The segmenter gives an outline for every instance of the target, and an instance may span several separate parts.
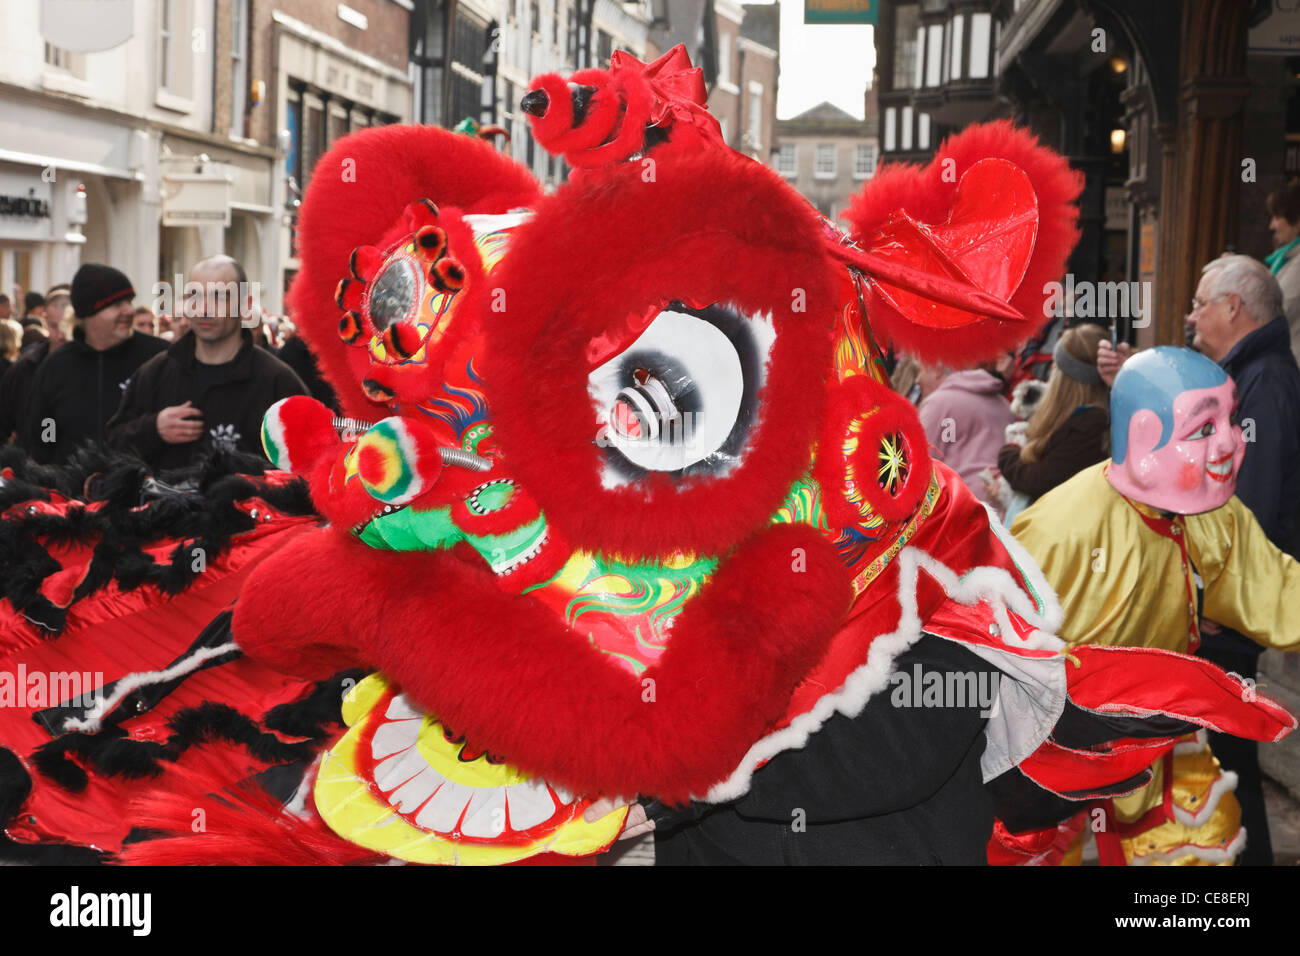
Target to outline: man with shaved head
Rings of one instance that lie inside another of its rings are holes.
[[[254,322],[254,296],[243,267],[232,257],[221,255],[202,260],[193,267],[184,290],[175,290],[175,312],[189,321],[190,330],[159,355],[141,367],[128,386],[120,408],[109,425],[109,443],[135,452],[157,469],[180,467],[211,451],[239,451],[261,456],[260,428],[264,411],[277,400],[308,391],[294,372],[266,350],[255,348],[247,326]]]

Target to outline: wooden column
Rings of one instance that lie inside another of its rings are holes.
[[[1159,344],[1183,344],[1183,315],[1199,281],[1200,268],[1236,239],[1239,191],[1241,186],[1244,103],[1251,89],[1245,70],[1249,5],[1238,0],[1187,0],[1182,4],[1179,115],[1173,149],[1164,153],[1158,247],[1156,338]]]

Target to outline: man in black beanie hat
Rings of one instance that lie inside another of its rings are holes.
[[[155,336],[132,332],[134,288],[123,272],[106,265],[88,263],[81,266],[71,283],[70,298],[77,321],[72,340],[48,355],[36,375],[24,426],[20,429],[21,443],[38,462],[63,462],[84,442],[104,443],[106,423],[118,407],[127,382],[137,368],[168,345]]]

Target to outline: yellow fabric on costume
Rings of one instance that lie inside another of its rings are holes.
[[[1184,562],[1178,542],[1149,528],[1141,516],[1160,518],[1155,510],[1123,498],[1105,479],[1106,461],[1083,471],[1045,495],[1016,517],[1010,530],[1036,560],[1059,597],[1065,616],[1060,636],[1069,643],[1155,647],[1187,654],[1191,636],[1198,628],[1194,598],[1193,568]],[[1300,563],[1274,548],[1248,509],[1234,496],[1224,507],[1202,515],[1173,517],[1174,535],[1183,535],[1191,561],[1204,583],[1204,615],[1272,648],[1300,648]]]
[[[1199,813],[1208,817],[1197,822],[1174,819],[1148,829],[1139,835],[1120,840],[1126,860],[1132,865],[1173,865],[1184,866],[1229,865],[1245,843],[1240,823],[1240,807],[1232,790],[1235,786],[1235,775],[1225,775],[1206,744],[1194,744],[1174,756],[1172,799],[1177,808],[1193,818]],[[1122,798],[1116,798],[1117,816],[1124,819],[1118,808]]]

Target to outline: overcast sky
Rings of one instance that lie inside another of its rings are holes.
[[[863,92],[870,81],[875,59],[872,27],[863,25],[804,25],[803,20],[804,0],[784,0],[781,4],[780,61],[779,93],[777,107],[778,119],[790,118],[824,101],[829,101],[857,118],[863,117]]]

